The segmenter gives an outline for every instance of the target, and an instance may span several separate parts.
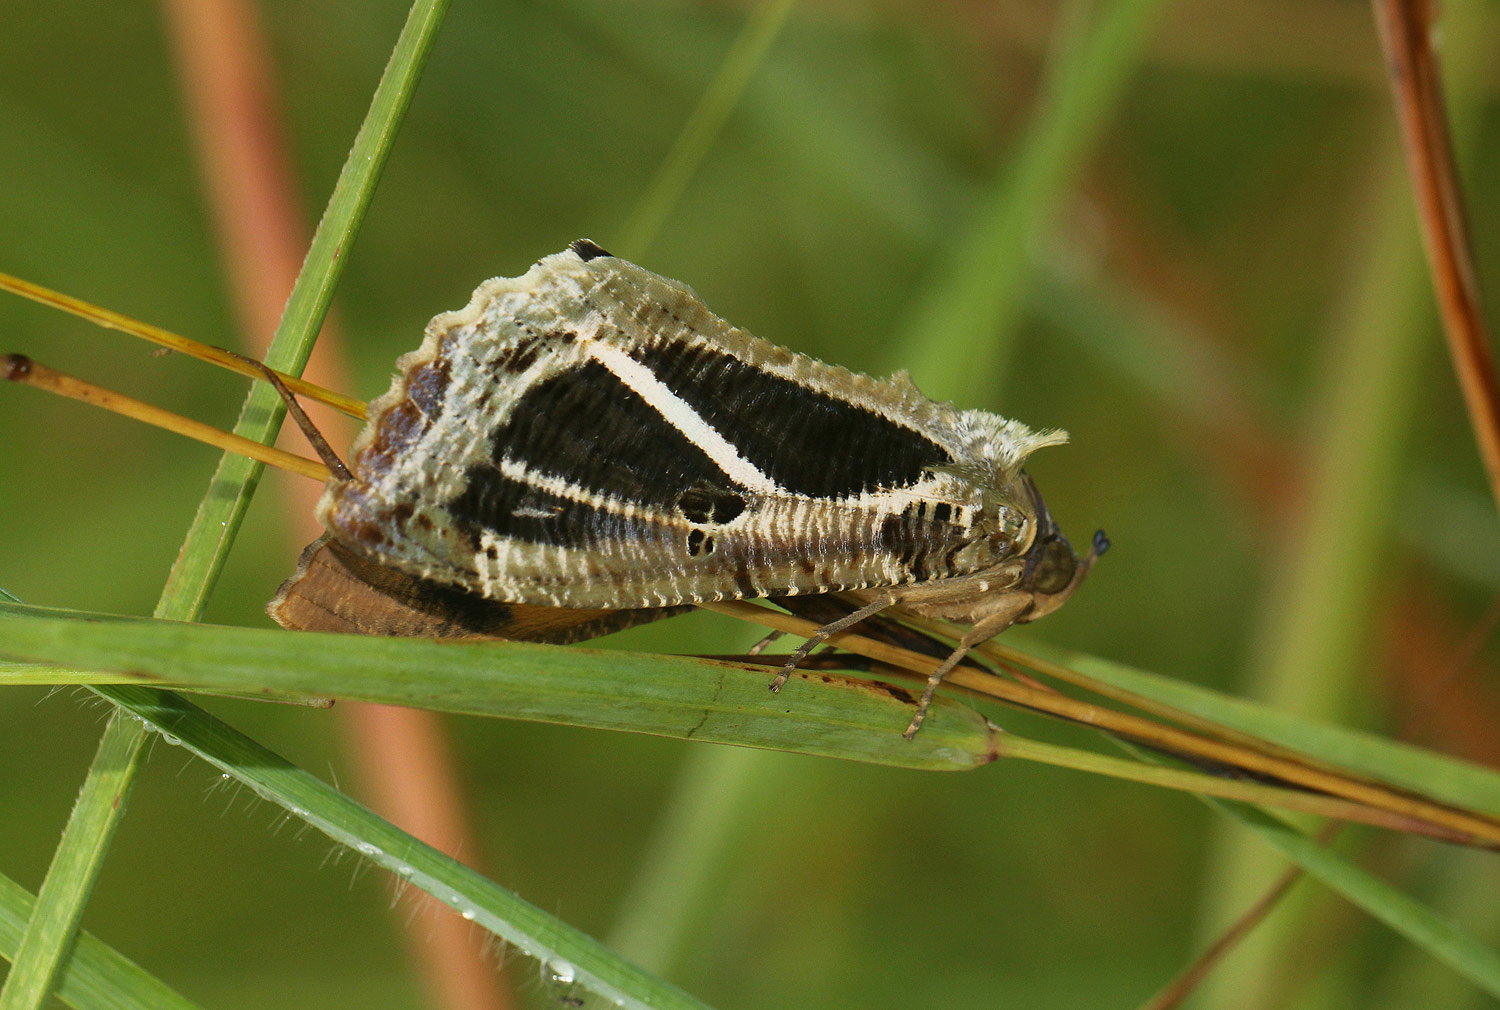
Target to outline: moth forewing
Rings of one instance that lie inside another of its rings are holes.
[[[343,550],[414,579],[499,603],[587,610],[640,610],[722,600],[852,591],[867,599],[869,612],[892,606],[990,629],[1038,613],[1034,582],[1043,545],[1066,546],[1021,465],[1033,450],[1066,440],[1062,432],[1034,432],[1019,422],[930,400],[903,373],[877,380],[767,343],[715,316],[691,290],[580,241],[516,277],[482,283],[466,308],[434,317],[420,348],[400,359],[390,390],[369,406],[369,423],[350,450],[351,481],[329,481],[318,514]],[[1065,550],[1080,575],[1088,567]]]

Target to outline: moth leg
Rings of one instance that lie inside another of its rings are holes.
[[[779,691],[796,668],[808,654],[832,636],[895,604],[898,599],[894,596],[883,596],[855,611],[817,629],[816,633],[794,652],[782,669],[770,683],[769,690],[774,693]]]
[[[747,655],[754,656],[759,655],[772,644],[779,639],[784,636],[785,632],[778,630],[772,630],[766,635],[749,648]]]
[[[977,623],[962,637],[954,650],[930,675],[911,722],[903,735],[905,739],[911,740],[922,725],[936,690],[946,675],[953,670],[975,646],[988,640],[1007,628],[1032,604],[1028,600],[1018,601],[1016,606],[991,615]]]
[[[265,379],[275,390],[283,401],[289,413],[333,476],[341,481],[353,481],[352,474],[302,408],[291,391],[276,372],[260,361],[232,351],[225,351],[231,356],[259,370]]]

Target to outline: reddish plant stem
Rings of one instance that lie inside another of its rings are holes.
[[[1483,318],[1435,50],[1432,41],[1432,7],[1424,0],[1372,0],[1415,196],[1425,248],[1447,340],[1481,456],[1496,502],[1500,507],[1500,380]]]

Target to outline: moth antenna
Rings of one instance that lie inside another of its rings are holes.
[[[243,437],[91,383],[42,365],[21,354],[0,355],[0,377],[94,405],[110,411],[324,483],[330,478],[330,470],[323,464]]]
[[[254,379],[264,379],[266,366],[222,348],[200,342],[5,273],[0,273],[0,290],[6,290],[35,302],[64,311],[106,328],[120,331]],[[285,373],[275,372],[292,391],[353,417],[366,419],[366,403]]]
[[[231,351],[227,353],[259,370],[266,381],[273,387],[284,402],[293,419],[333,476],[342,481],[351,481],[353,477],[349,470],[299,404],[280,373],[261,362]]]

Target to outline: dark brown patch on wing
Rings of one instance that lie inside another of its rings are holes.
[[[416,367],[408,374],[406,390],[408,399],[414,404],[430,419],[439,416],[451,381],[451,366],[448,360],[440,357]]]
[[[411,400],[403,400],[380,416],[373,441],[362,450],[353,462],[356,474],[386,473],[399,461],[421,437],[430,425],[430,418]]]

